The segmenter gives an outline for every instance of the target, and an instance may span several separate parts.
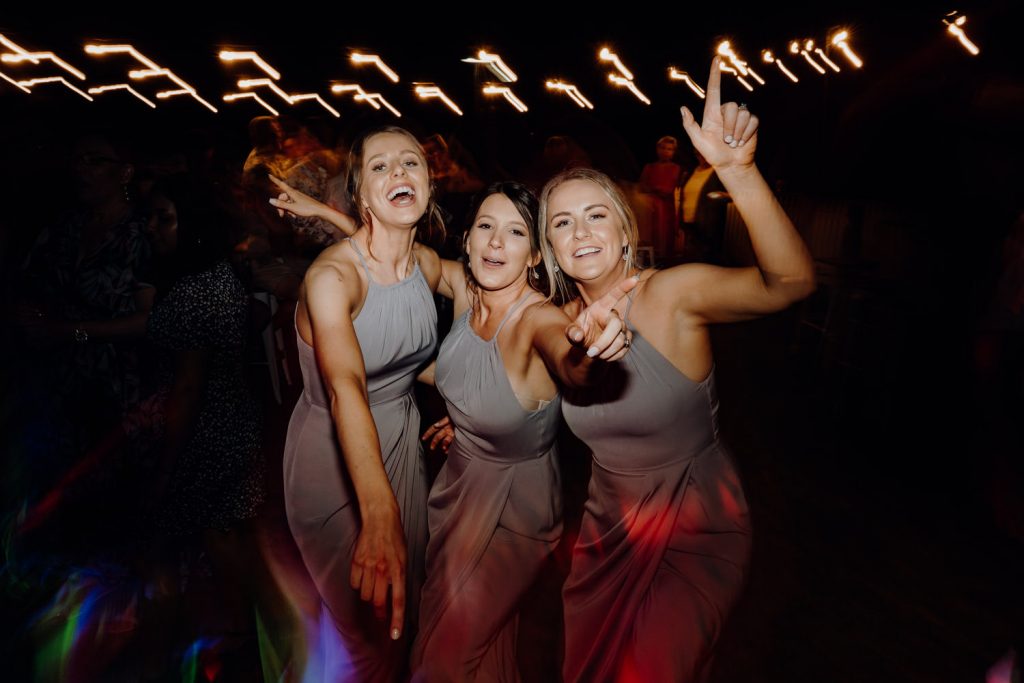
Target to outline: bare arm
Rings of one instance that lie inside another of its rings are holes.
[[[441,271],[441,278],[436,292],[454,301],[454,313],[456,318],[462,314],[469,305],[469,299],[468,282],[462,262],[446,259],[440,259]]]
[[[205,385],[208,368],[209,351],[201,349],[194,349],[175,353],[174,380],[165,407],[166,420],[165,425],[165,435],[159,460],[155,498],[159,499],[164,493],[179,457],[192,435],[198,418],[203,389]]]
[[[352,313],[361,295],[358,277],[354,270],[345,271],[343,266],[314,264],[307,273],[305,303],[311,326],[317,361],[329,396],[330,409],[346,467],[356,492],[362,522],[351,569],[350,582],[364,600],[372,600],[378,611],[384,610],[389,582],[392,595],[391,635],[396,639],[400,636],[404,619],[406,543],[397,502],[384,468],[377,430],[369,407],[365,371],[362,355],[352,322]]]
[[[581,311],[573,322],[560,308],[551,305],[538,307],[533,314],[533,344],[551,373],[567,386],[587,386],[597,382],[608,362],[621,359],[628,351],[630,338],[621,318],[614,309],[618,302],[639,283],[635,276],[623,280],[606,295]]]
[[[134,294],[136,309],[134,313],[116,318],[75,321],[54,318],[25,305],[20,306],[14,313],[16,324],[21,327],[29,342],[47,348],[70,344],[76,341],[76,329],[84,332],[87,336],[88,343],[140,340],[145,334],[147,321],[153,304],[155,290],[151,287],[140,287]]]
[[[351,236],[356,232],[357,226],[354,219],[339,211],[288,185],[285,181],[271,175],[270,179],[281,191],[277,198],[269,198],[269,203],[278,209],[278,213],[283,216],[286,212],[302,217],[314,217],[322,219],[335,226],[346,236]]]
[[[73,326],[84,330],[89,336],[90,341],[117,341],[138,339],[145,335],[147,321],[154,302],[155,291],[154,287],[141,287],[134,292],[135,312],[130,315],[107,320],[84,321],[73,324]]]
[[[433,361],[420,372],[416,379],[422,383],[431,386],[435,386],[435,378],[436,360]]]
[[[709,80],[703,122],[698,124],[687,107],[682,108],[683,126],[695,147],[712,165],[748,227],[758,266],[749,268],[723,268],[699,264],[686,265],[660,272],[650,278],[649,293],[670,310],[684,313],[703,323],[725,322],[750,318],[780,310],[810,294],[815,287],[814,264],[806,245],[754,164],[758,119],[732,102],[721,104],[720,69],[717,57],[713,63]]]

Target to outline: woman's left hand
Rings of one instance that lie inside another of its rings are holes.
[[[454,438],[454,430],[451,424],[449,416],[445,417],[429,426],[420,439],[425,442],[430,439],[428,450],[435,450],[440,446],[441,451],[447,453]]]
[[[319,216],[324,206],[323,203],[304,193],[294,188],[280,178],[270,175],[269,179],[282,192],[275,198],[270,198],[269,203],[277,208],[279,215],[284,217],[286,213],[301,217]]]
[[[715,57],[712,63],[706,94],[703,120],[699,125],[686,105],[681,108],[683,126],[695,149],[719,172],[727,169],[748,167],[753,165],[759,119],[748,111],[745,105],[734,102],[721,103],[721,57]]]

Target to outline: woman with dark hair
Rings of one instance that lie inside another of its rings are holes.
[[[694,263],[640,274],[635,264],[636,222],[620,190],[604,175],[588,169],[570,170],[552,179],[542,191],[540,215],[544,253],[561,267],[555,283],[568,299],[567,314],[601,297],[625,276],[637,274],[640,282],[620,306],[633,346],[619,365],[621,381],[603,383],[594,390],[563,395],[563,411],[567,424],[593,452],[593,469],[581,528],[564,592],[566,648],[563,670],[565,681],[700,681],[707,675],[711,652],[725,618],[742,586],[750,549],[749,515],[739,478],[719,439],[709,324],[748,319],[778,311],[807,296],[814,288],[814,267],[809,252],[753,162],[758,122],[744,107],[720,102],[720,65],[713,61],[702,125],[683,107],[683,126],[697,150],[713,165],[748,227],[758,266],[730,269]]]
[[[147,326],[147,338],[166,354],[157,382],[163,399],[164,433],[161,439],[155,500],[158,526],[173,534],[188,534],[212,530],[229,531],[242,521],[253,518],[264,496],[264,470],[260,452],[261,431],[259,410],[244,377],[243,351],[247,328],[248,294],[228,261],[231,251],[228,216],[217,208],[213,197],[202,196],[183,182],[166,181],[155,188],[149,200],[151,214],[147,231],[157,257],[152,279],[159,293]]]
[[[410,643],[404,635],[406,613],[415,616],[423,574],[423,554],[427,538],[426,515],[427,477],[418,436],[419,414],[412,392],[414,381],[435,350],[437,331],[433,295],[442,273],[436,253],[419,243],[433,229],[443,229],[433,201],[425,157],[417,140],[403,128],[389,127],[367,133],[352,148],[348,183],[357,210],[359,227],[351,237],[323,250],[306,274],[295,317],[304,391],[292,414],[284,454],[285,505],[290,528],[322,601],[324,617],[333,620],[349,659],[345,670],[332,674],[343,681],[392,681],[404,672]],[[283,193],[270,203],[301,216],[310,198],[278,181]],[[386,627],[382,620],[389,591],[392,617]]]
[[[525,186],[510,181],[489,186],[478,199],[475,217],[463,240],[464,271],[448,267],[440,292],[454,297],[455,321],[438,354],[434,382],[446,403],[455,434],[445,463],[430,492],[428,517],[430,532],[419,631],[413,657],[414,679],[425,681],[517,680],[516,643],[519,603],[561,536],[561,500],[555,441],[560,415],[559,385],[588,386],[599,380],[604,363],[621,358],[627,351],[621,320],[610,310],[635,283],[631,278],[585,311],[578,330],[561,309],[552,304],[548,284],[554,275],[549,264],[541,261],[536,198]]]

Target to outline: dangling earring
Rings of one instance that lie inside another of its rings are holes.
[[[557,263],[553,265],[553,272],[557,273],[560,272],[560,269]]]
[[[536,280],[538,279],[538,275],[535,268],[530,268],[530,270],[529,274],[531,279]]]
[[[122,186],[125,202],[132,202],[131,197],[129,191],[129,187],[127,183],[123,183]]]
[[[631,246],[627,244],[623,249],[622,258],[623,261],[629,261],[631,254]]]

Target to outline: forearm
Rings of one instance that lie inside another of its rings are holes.
[[[417,377],[417,380],[422,383],[431,386],[435,386],[435,379],[436,361],[432,361],[428,366],[423,369]]]
[[[384,467],[377,430],[363,387],[355,380],[339,382],[332,388],[330,402],[332,414],[344,462],[355,491],[363,521],[380,518],[398,513],[398,506]]]
[[[199,415],[206,374],[205,352],[199,350],[182,352],[177,355],[174,380],[165,405],[165,430],[159,464],[159,473],[165,477],[172,471],[180,453],[185,449],[194,432]]]
[[[173,470],[180,453],[184,450],[193,431],[198,417],[198,406],[200,398],[200,392],[198,388],[186,387],[179,388],[176,384],[168,398],[165,411],[165,431],[158,469],[160,474],[169,475]]]
[[[567,349],[552,369],[565,387],[585,387],[592,386],[599,381],[607,366],[606,362],[587,356],[586,349],[572,345],[567,345]]]
[[[356,224],[353,218],[333,208],[326,204],[321,203],[315,216],[332,225],[339,229],[346,236],[350,236],[354,234],[357,228]]]
[[[767,287],[783,290],[797,298],[802,298],[814,288],[814,265],[813,260],[803,240],[755,165],[751,164],[737,169],[725,169],[717,172],[721,181],[747,226],[754,253]]]
[[[136,340],[142,338],[145,334],[149,311],[142,311],[126,316],[105,320],[71,321],[67,322],[63,325],[68,339],[80,338],[89,342],[112,342]],[[77,330],[84,334],[75,335]]]

